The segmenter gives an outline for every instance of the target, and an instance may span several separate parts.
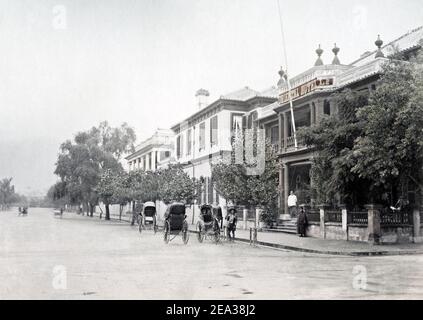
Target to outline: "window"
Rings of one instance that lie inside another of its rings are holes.
[[[329,115],[331,114],[331,110],[330,103],[328,100],[324,100],[324,102],[323,111],[325,115]]]
[[[270,140],[272,145],[278,145],[279,141],[279,127],[277,126],[272,126],[270,130]]]
[[[199,129],[199,149],[200,151],[204,149],[205,149],[205,137],[206,131],[205,126],[205,122],[204,122],[200,124]]]
[[[211,146],[217,145],[218,141],[218,118],[219,117],[215,116],[214,117],[210,119],[210,140]]]
[[[186,140],[186,155],[191,155],[192,143],[192,129],[190,129],[187,131]]]
[[[160,161],[161,161],[170,157],[170,152],[168,151],[160,151]]]
[[[181,135],[177,136],[176,141],[176,154],[177,158],[180,158],[181,156],[181,136],[179,136]]]

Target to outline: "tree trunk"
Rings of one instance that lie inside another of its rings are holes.
[[[110,220],[110,215],[109,204],[105,204],[106,212],[105,216],[105,220]]]
[[[94,209],[95,206],[94,205],[90,203],[90,217],[93,217]]]
[[[119,220],[121,220],[123,208],[123,206],[124,205],[120,204],[119,211]]]

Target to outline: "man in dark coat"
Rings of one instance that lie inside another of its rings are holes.
[[[306,236],[306,231],[308,223],[308,221],[306,213],[304,207],[301,207],[300,213],[297,220],[297,232],[301,238]]]
[[[229,211],[228,215],[226,216],[227,224],[227,229],[229,241],[234,241],[235,237],[236,226],[237,224],[236,210],[234,207],[230,207],[228,211]]]

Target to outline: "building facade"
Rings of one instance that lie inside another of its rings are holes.
[[[172,127],[175,137],[174,148],[176,161],[183,165],[184,169],[189,176],[200,181],[201,185],[196,202],[188,212],[193,222],[198,211],[198,206],[202,204],[210,204],[219,205],[226,209],[226,201],[219,194],[213,185],[212,176],[212,166],[215,161],[220,161],[231,154],[233,138],[238,132],[247,126],[253,127],[257,122],[258,110],[277,101],[277,88],[273,87],[261,92],[246,87],[239,90],[220,97],[219,99],[208,105],[200,105],[200,109],[188,118]]]
[[[316,125],[325,117],[336,116],[338,110],[333,98],[333,94],[347,88],[357,91],[370,91],[375,90],[384,64],[388,61],[389,56],[397,50],[407,58],[412,57],[421,46],[421,41],[423,37],[423,27],[420,27],[383,46],[383,42],[379,37],[375,43],[378,49],[373,52],[368,52],[352,63],[345,65],[341,64],[338,54],[340,49],[335,46],[332,51],[334,55],[331,64],[324,64],[322,58],[323,50],[319,47],[316,51],[318,58],[314,66],[308,70],[290,79],[291,90],[289,91],[284,72],[280,72],[281,79],[278,84],[279,90],[279,98],[277,102],[264,108],[257,120],[260,127],[266,130],[266,135],[279,151],[279,156],[281,167],[279,174],[279,200],[281,219],[291,219],[287,214],[287,199],[290,191],[294,191],[300,203],[315,205],[311,189],[310,169],[313,157],[313,149],[305,146],[299,139],[296,147],[294,138],[292,120],[294,118],[296,129]],[[292,118],[291,112],[289,94],[291,95],[294,116]]]
[[[128,165],[128,171],[137,170],[150,171],[154,171],[164,165],[172,161],[173,153],[173,141],[174,135],[172,130],[164,129],[157,129],[155,133],[149,138],[142,142],[135,148],[135,152],[126,157]]]

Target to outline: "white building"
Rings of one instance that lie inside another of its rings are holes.
[[[128,164],[128,170],[130,171],[135,170],[154,171],[159,168],[165,163],[172,161],[173,141],[174,134],[172,130],[164,129],[157,129],[155,133],[149,138],[140,143],[135,149],[135,152],[126,157]]]
[[[211,178],[211,168],[213,161],[219,160],[232,152],[232,139],[236,131],[247,127],[251,128],[256,121],[260,109],[277,101],[277,88],[273,87],[265,91],[261,92],[246,87],[223,96],[209,105],[199,104],[200,109],[184,121],[178,123],[171,128],[175,134],[174,141],[174,154],[176,161],[182,164],[189,175],[203,182],[201,191],[195,205],[187,212],[192,223],[198,211],[198,206],[202,204],[213,204],[220,205],[225,211],[226,201],[216,191],[213,187],[213,182]]]

